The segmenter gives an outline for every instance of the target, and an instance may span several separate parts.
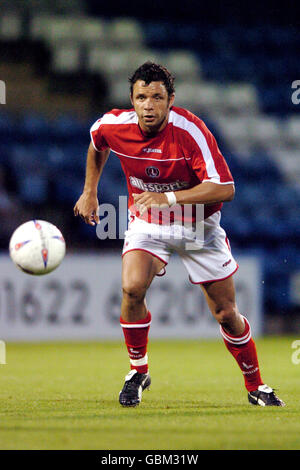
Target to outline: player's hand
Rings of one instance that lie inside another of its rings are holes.
[[[96,195],[92,195],[84,191],[76,203],[74,207],[74,215],[77,216],[79,215],[87,224],[94,226],[95,224],[99,224],[98,206],[99,206],[98,200]]]
[[[144,193],[138,194],[133,193],[134,202],[138,207],[141,216],[142,215],[144,214],[146,210],[153,208],[158,208],[156,207],[162,208],[169,207],[167,196],[163,193],[147,192],[142,192]]]

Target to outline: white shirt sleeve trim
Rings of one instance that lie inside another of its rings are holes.
[[[227,185],[231,184],[234,185],[234,182],[232,181],[225,182],[221,182],[218,180],[214,178],[210,178],[212,179],[206,179],[202,181],[202,183],[205,182],[211,182],[217,184],[223,185]]]

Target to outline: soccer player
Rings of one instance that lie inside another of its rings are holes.
[[[74,208],[74,214],[82,217],[87,224],[99,223],[97,189],[102,171],[111,150],[119,157],[127,180],[129,196],[129,225],[125,235],[122,266],[122,287],[123,293],[120,322],[124,335],[131,367],[119,396],[119,403],[124,406],[137,406],[141,401],[142,391],[149,388],[151,381],[148,369],[147,347],[151,316],[145,301],[146,292],[155,276],[164,274],[171,252],[177,251],[187,269],[190,281],[201,286],[212,314],[220,325],[220,331],[227,348],[235,359],[243,374],[249,402],[254,405],[269,406],[285,406],[273,390],[262,381],[255,345],[247,318],[240,313],[236,304],[233,276],[238,266],[231,252],[229,242],[225,232],[220,225],[220,212],[223,202],[232,200],[235,192],[233,178],[213,136],[202,120],[187,110],[175,106],[174,78],[165,67],[148,61],[137,69],[130,79],[130,95],[133,108],[128,110],[113,109],[95,122],[91,129],[91,142],[88,150],[84,190]],[[197,230],[197,207],[204,207],[202,222],[203,233]],[[192,209],[185,219],[185,209],[188,205]],[[168,211],[169,221],[164,220],[164,212]]]

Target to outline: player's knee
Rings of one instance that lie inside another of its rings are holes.
[[[123,296],[127,298],[127,300],[134,302],[140,302],[144,300],[146,293],[147,289],[146,285],[140,282],[133,282],[125,284],[124,284],[122,288],[123,292]]]
[[[215,315],[220,325],[227,327],[225,326],[231,325],[232,322],[234,322],[239,314],[237,307],[235,303],[228,303],[230,304],[216,308]]]

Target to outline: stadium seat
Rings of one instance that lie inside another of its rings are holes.
[[[107,24],[107,38],[112,46],[116,46],[120,49],[137,48],[143,45],[144,39],[142,28],[139,22],[132,18],[116,18]]]
[[[240,214],[240,215],[230,222],[229,226],[227,230],[229,230],[228,233],[231,238],[231,236],[236,240],[237,240],[241,243],[242,243],[246,240],[250,240],[253,235],[253,225],[251,220],[244,214]],[[223,217],[224,221],[225,217]]]
[[[263,46],[264,42],[263,35],[263,30],[259,28],[248,27],[243,27],[243,31],[238,34],[236,44],[241,54],[246,53],[249,55],[253,54],[253,51],[257,50],[259,47]],[[243,34],[243,40],[240,40],[241,34]]]
[[[74,41],[78,40],[80,33],[78,18],[70,16],[57,15],[55,16],[49,16],[46,20],[42,19],[42,22],[46,22],[45,29],[43,32],[43,37],[50,45],[56,42],[65,41]]]
[[[170,24],[166,20],[166,22],[160,21],[162,22],[147,22],[143,23],[143,33],[144,41],[147,46],[151,48],[156,48],[162,50],[168,50],[169,47],[174,47],[174,30],[172,33],[172,28]]]
[[[282,176],[276,163],[271,156],[267,153],[262,153],[254,152],[251,156],[247,161],[243,160],[242,165],[243,172],[246,179],[254,182],[261,181],[266,185],[270,182],[274,185],[275,183],[278,184],[282,183]]]
[[[46,38],[50,16],[44,13],[39,13],[37,14],[32,14],[30,19],[29,26],[29,35],[30,39],[35,40],[43,40]]]
[[[287,118],[285,125],[285,131],[284,136],[285,134],[286,143],[292,146],[298,147],[299,149],[300,145],[300,117],[296,116],[292,116],[294,117]]]
[[[49,136],[51,127],[49,121],[44,114],[33,112],[27,112],[22,116],[19,127],[19,131],[23,139],[30,141],[42,138],[43,140]]]
[[[13,141],[15,137],[15,132],[17,127],[18,127],[17,121],[10,113],[4,112],[1,108],[0,117],[0,136],[1,144],[7,144]]]
[[[188,81],[195,80],[199,80],[201,76],[201,66],[200,62],[197,57],[194,53],[190,51],[180,50],[173,50],[165,55],[165,64],[168,69],[174,74],[177,80],[186,80],[188,70]]]
[[[108,79],[112,77],[116,78],[121,76],[125,78],[129,75],[132,70],[131,63],[131,55],[132,53],[130,49],[123,50],[112,48],[108,49],[104,47],[101,48],[97,45],[91,45],[88,50],[87,55],[87,70],[90,72],[95,73],[99,72],[105,75]]]
[[[255,117],[252,121],[251,130],[255,146],[260,147],[267,149],[277,148],[280,144],[282,140],[283,135],[282,128],[282,124],[279,118],[261,115]]]
[[[300,192],[295,189],[285,185],[277,186],[276,195],[276,206],[281,210],[281,214],[285,213],[286,214],[293,214],[299,205],[300,201]]]
[[[295,112],[295,106],[292,102],[291,97],[291,87],[292,79],[290,83],[275,85],[272,84],[272,77],[269,77],[266,85],[258,87],[259,97],[262,111],[266,113],[271,113],[280,115],[282,117],[290,113]]]
[[[229,75],[228,68],[226,62],[223,57],[218,57],[214,52],[211,56],[206,54],[199,51],[199,55],[202,66],[202,74],[204,79],[210,81],[219,83],[220,85],[225,83],[232,78],[231,73],[231,69]]]
[[[300,186],[300,176],[299,155],[299,150],[297,149],[291,150],[286,148],[273,149],[273,157],[281,171],[286,181]]]
[[[82,193],[83,185],[83,178],[76,175],[70,174],[70,170],[65,172],[61,172],[59,176],[53,183],[54,189],[51,195],[52,202],[56,202],[63,205],[73,205]]]
[[[81,17],[77,19],[78,23],[78,36],[77,40],[80,40],[84,44],[97,43],[101,45],[107,42],[107,22],[101,18],[87,17]]]
[[[246,83],[251,84],[256,87],[257,80],[258,76],[257,67],[253,58],[254,57],[249,56],[237,56],[231,60],[227,67],[228,73],[228,79],[234,78],[236,81],[240,81]],[[249,77],[251,77],[251,82],[249,78]]]
[[[44,156],[46,165],[47,165],[48,172],[52,179],[55,179],[60,172],[65,172],[69,171],[72,175],[84,178],[86,161],[87,145],[83,145],[78,143],[75,143],[71,141],[60,144],[52,144],[45,148]]]
[[[117,80],[112,82],[110,86],[110,99],[111,107],[122,108],[129,108],[133,107],[130,101],[129,85],[130,84],[126,83],[126,80],[122,78],[123,79]]]
[[[52,143],[47,147],[45,153],[45,157],[48,169],[49,175],[55,177],[65,166],[67,161],[68,163],[70,158],[66,158],[66,152],[65,148],[61,146],[56,143]]]
[[[89,138],[89,128],[90,126],[88,122],[82,121],[71,114],[62,114],[64,115],[57,116],[57,118],[51,121],[51,130],[53,135],[54,141],[53,143],[63,141],[73,141],[75,135],[77,142],[85,139],[88,145]]]
[[[128,95],[128,77],[141,65],[145,62],[150,60],[159,63],[164,63],[163,55],[152,50],[141,48],[134,51],[129,50],[119,51],[108,49],[110,50],[101,50],[92,46],[88,54],[88,67],[91,72],[99,71],[106,75],[109,80],[111,89],[110,92],[111,99],[115,96],[117,100],[124,101],[121,97]],[[124,90],[122,92],[122,86]],[[125,99],[125,102],[129,101]]]
[[[171,28],[170,41],[173,37],[173,43],[170,47],[183,48],[188,51],[196,52],[202,48],[209,53],[210,38],[209,40],[208,35],[209,26],[200,25],[202,26],[200,28],[198,24],[192,22],[185,23],[175,23]],[[177,33],[174,36],[174,31]]]
[[[254,142],[253,135],[251,127],[253,121],[250,117],[246,116],[229,116],[220,114],[215,116],[215,119],[219,127],[220,131],[223,135],[225,140],[230,147],[233,152],[239,153],[248,152],[252,149]]]
[[[165,63],[165,55],[163,52],[153,49],[147,48],[141,47],[143,48],[138,48],[138,49],[131,52],[131,56],[130,60],[131,70],[132,73],[141,65],[147,61],[151,61],[160,64],[164,65]]]
[[[252,221],[252,228],[255,235],[260,237],[260,242],[266,246],[272,241],[275,242],[279,242],[285,238],[286,232],[286,226],[280,218],[274,220],[274,216],[270,215],[270,213],[267,209],[262,212],[256,214]],[[276,223],[273,221],[276,220]]]
[[[224,87],[223,95],[224,103],[224,111],[230,113],[234,113],[247,115],[257,113],[259,109],[258,101],[255,87],[251,84],[247,84],[235,83]]]
[[[51,66],[52,70],[56,73],[71,73],[78,72],[82,68],[81,55],[81,49],[80,44],[73,41],[56,41],[52,46],[52,61]]]
[[[12,146],[10,156],[10,163],[17,177],[23,177],[26,172],[32,173],[36,170],[39,171],[45,167],[45,160],[43,156],[44,149],[42,145],[38,144],[31,144],[25,145],[20,143]]]
[[[5,13],[5,10],[0,17],[0,40],[10,41],[11,40],[19,40],[22,36],[23,32],[22,21],[22,16],[11,12]]]
[[[109,158],[107,162],[104,170],[106,173],[109,179],[115,183],[120,183],[123,187],[124,189],[124,184],[122,183],[126,183],[124,174],[121,165],[119,157],[113,152],[111,152]]]
[[[27,172],[19,176],[18,181],[18,186],[19,194],[23,202],[30,204],[35,204],[37,205],[46,203],[49,197],[48,192],[48,180],[44,172],[38,172],[36,168],[34,171],[29,173]]]
[[[212,115],[217,114],[222,108],[222,89],[220,85],[216,83],[193,81],[195,82],[179,83],[176,87],[176,105],[186,107],[192,110],[197,108],[202,113],[208,113]]]

